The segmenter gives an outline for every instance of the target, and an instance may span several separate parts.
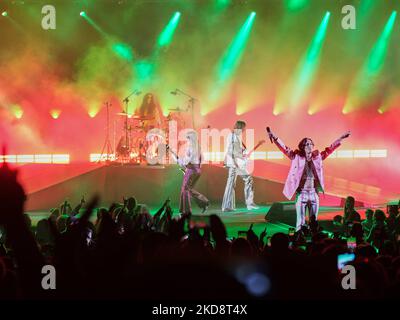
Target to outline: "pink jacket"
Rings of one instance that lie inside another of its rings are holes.
[[[281,139],[277,138],[273,139],[275,143],[278,147],[291,161],[291,165],[288,176],[285,183],[283,194],[290,200],[296,192],[300,184],[304,169],[306,160],[305,157],[301,156],[298,150],[294,151],[285,145]],[[320,189],[317,191],[324,191],[324,186],[323,165],[322,160],[326,159],[333,151],[341,145],[341,141],[339,138],[323,151],[321,153],[317,150],[313,151],[312,155],[312,159],[317,177]]]

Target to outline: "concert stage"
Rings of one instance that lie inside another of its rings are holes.
[[[158,205],[169,197],[172,206],[178,207],[180,191],[182,180],[182,174],[176,165],[163,166],[107,165],[87,163],[89,164],[73,164],[56,168],[52,167],[50,173],[46,175],[44,168],[36,170],[42,175],[28,174],[28,169],[22,170],[21,180],[25,187],[28,197],[26,207],[27,211],[40,210],[47,210],[60,204],[67,198],[73,204],[79,202],[83,195],[87,199],[96,193],[100,196],[100,204],[105,207],[116,201],[122,201],[123,197],[135,196],[139,202],[152,207]],[[212,205],[217,207],[221,205],[227,177],[227,170],[221,166],[213,165],[203,165],[202,170],[202,175],[195,188],[208,197]],[[282,194],[283,183],[270,180],[256,175],[254,179],[255,193],[255,203],[265,206],[271,205],[275,202],[288,201]],[[324,194],[321,198],[321,206],[340,206],[345,196],[341,197]],[[238,176],[236,190],[236,201],[238,206],[244,205],[243,188],[243,181]]]
[[[27,168],[21,168],[21,176],[25,182],[28,195],[26,209],[31,216],[34,225],[40,219],[47,216],[50,208],[58,206],[67,198],[73,206],[79,202],[83,194],[87,200],[96,193],[100,196],[100,206],[108,206],[115,201],[122,201],[123,197],[135,196],[139,203],[147,204],[153,214],[166,198],[171,198],[171,205],[174,209],[174,214],[178,214],[180,189],[183,175],[176,165],[162,166],[105,165],[104,164],[74,164],[67,166],[52,167],[48,175],[36,176],[30,167],[30,176]],[[220,166],[204,164],[201,177],[196,188],[210,199],[211,205],[206,214],[218,214],[226,225],[230,236],[237,236],[237,231],[247,229],[253,223],[255,232],[260,233],[266,226],[269,235],[279,232],[286,232],[290,225],[294,225],[295,213],[290,206],[293,202],[288,202],[282,194],[283,184],[260,177],[254,177],[255,193],[255,202],[261,207],[257,210],[249,211],[244,207],[243,183],[239,177],[237,181],[236,192],[237,211],[228,213],[221,211],[221,203],[226,181],[227,170]],[[322,225],[329,229],[329,224],[335,214],[342,214],[341,202],[343,198],[326,194],[321,196],[321,206],[319,216]],[[271,219],[266,223],[265,217],[273,204],[279,202],[289,204],[289,210],[278,214],[278,219]],[[200,214],[200,209],[193,204],[194,214]],[[359,212],[364,217],[363,207]],[[43,172],[43,167],[41,170],[37,169],[38,172]],[[52,182],[48,177],[52,177]]]

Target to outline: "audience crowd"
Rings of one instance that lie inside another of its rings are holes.
[[[48,217],[41,220],[33,227],[29,216],[24,213],[25,194],[16,177],[16,173],[3,164],[0,173],[0,299],[134,299],[138,300],[177,299],[262,299],[395,299],[400,297],[400,218],[397,206],[390,206],[387,213],[381,210],[367,209],[364,222],[354,208],[354,198],[350,197],[346,200],[343,216],[339,215],[333,219],[331,230],[326,230],[312,217],[302,230],[293,234],[276,233],[269,238],[267,228],[257,236],[250,225],[245,237],[229,238],[224,224],[218,215],[205,216],[200,224],[193,216],[174,213],[168,199],[152,215],[146,205],[139,204],[133,196],[105,207],[98,208],[99,199],[95,197],[86,203],[84,197],[74,209],[67,201],[49,211]],[[356,289],[345,290],[342,285],[343,275],[338,267],[338,256],[354,252],[354,260],[349,262],[356,269]],[[56,289],[45,290],[42,285],[44,275],[42,269],[44,265],[53,265],[56,271]]]

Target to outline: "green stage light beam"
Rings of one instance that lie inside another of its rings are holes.
[[[159,36],[157,42],[158,47],[160,48],[166,46],[167,46],[172,42],[173,36],[176,30],[180,20],[181,14],[180,12],[175,12],[174,14],[168,23]]]
[[[143,59],[138,61],[134,64],[134,68],[140,82],[143,82],[150,81],[152,78],[155,66],[153,62]]]
[[[127,61],[132,62],[134,57],[133,56],[132,49],[129,45],[119,42],[113,42],[115,41],[112,37],[102,30],[102,28],[97,24],[89,17],[85,11],[81,11],[80,16],[82,17],[96,30],[106,39],[112,43],[111,47],[112,51],[118,55],[120,57]]]
[[[385,26],[383,31],[370,54],[367,64],[367,74],[371,74],[371,75],[379,73],[383,67],[389,42],[390,38],[394,25],[397,14],[397,12],[393,11]]]
[[[242,57],[253,26],[256,15],[256,12],[252,11],[249,15],[239,31],[225,52],[218,64],[217,69],[216,82],[210,96],[211,100],[215,100],[224,86],[229,81],[236,70],[240,62]]]
[[[7,17],[8,16],[8,12],[7,11],[3,11],[2,14],[3,17]]]
[[[298,103],[302,101],[307,94],[309,89],[313,82],[316,71],[319,64],[321,51],[325,38],[330,16],[330,12],[326,12],[325,16],[320,24],[314,37],[303,59],[293,80],[293,86],[292,97],[290,107],[292,107]]]
[[[357,109],[363,102],[369,100],[369,98],[375,94],[376,83],[383,68],[386,59],[387,51],[390,41],[390,37],[392,33],[397,15],[397,11],[393,11],[384,27],[384,28],[369,54],[361,70],[358,74],[355,82],[350,91],[348,99],[342,111],[345,114]]]
[[[181,13],[179,12],[175,12],[165,27],[161,32],[157,39],[155,47],[151,56],[147,59],[142,59],[137,61],[133,66],[134,69],[139,81],[139,86],[145,85],[147,81],[150,82],[153,78],[157,68],[157,62],[159,62],[159,55],[162,48],[170,45],[173,39],[176,30],[179,24]]]
[[[81,11],[80,14],[80,16],[84,18],[87,22],[101,34],[105,37],[108,38],[109,36],[92,20],[85,11]]]
[[[309,0],[285,0],[285,5],[288,11],[297,11],[305,7],[309,4]]]
[[[308,92],[313,82],[315,74],[319,65],[321,51],[326,35],[330,16],[330,12],[327,10],[308,48],[303,57],[300,61],[293,75],[289,80],[287,86],[284,87],[279,95],[273,110],[273,114],[276,115],[281,114],[287,107],[291,108],[302,103]],[[289,97],[291,97],[289,101]]]
[[[231,4],[232,0],[216,0],[215,5],[216,9],[218,10],[222,10],[226,8]]]
[[[247,41],[249,37],[256,14],[254,11],[248,17],[226,52],[220,63],[218,73],[218,81],[223,82],[227,80],[235,71],[240,61],[244,51]]]
[[[112,46],[112,50],[119,56],[124,59],[131,62],[133,61],[133,57],[132,50],[129,46],[123,43],[114,43]]]

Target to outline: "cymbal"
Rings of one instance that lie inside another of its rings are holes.
[[[123,116],[128,116],[128,118],[139,120],[152,120],[155,118],[153,117],[147,117],[130,114],[127,114],[123,112],[119,112],[121,113],[116,113],[116,115]]]
[[[127,114],[123,112],[119,112],[121,113],[116,113],[116,115],[123,116],[133,117],[132,116],[131,114]]]
[[[167,110],[171,111],[180,112],[185,112],[185,110],[184,109],[176,108],[170,108]]]

